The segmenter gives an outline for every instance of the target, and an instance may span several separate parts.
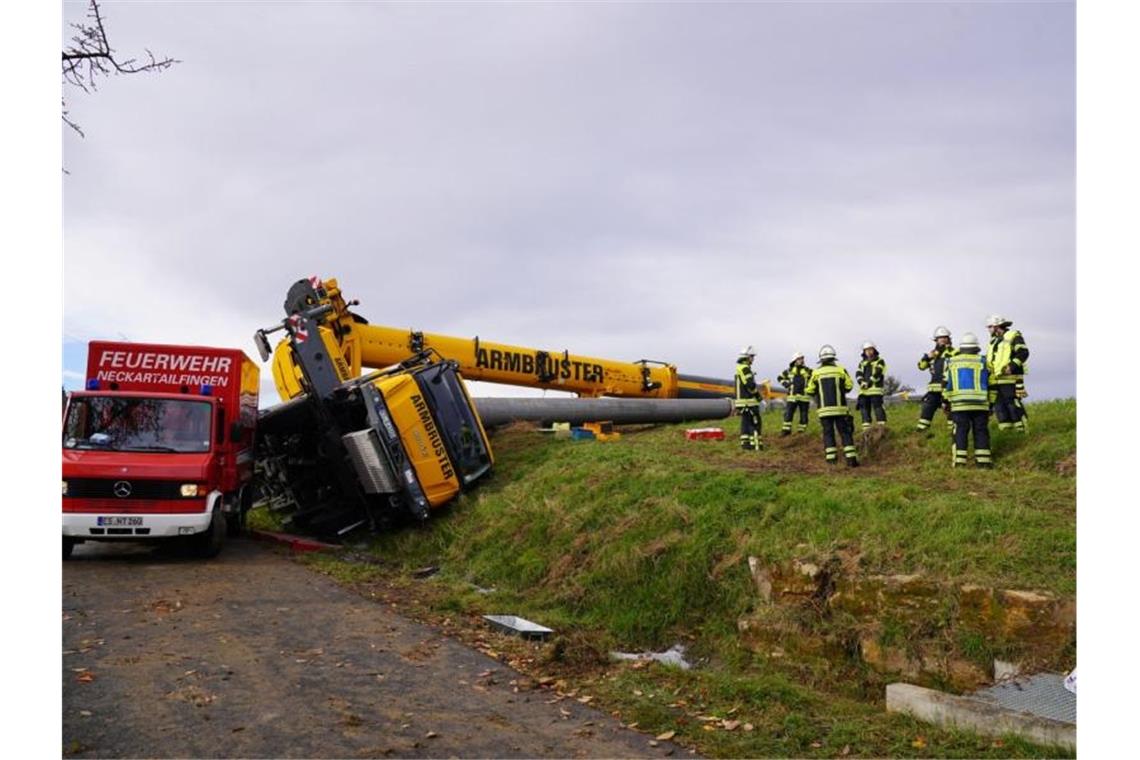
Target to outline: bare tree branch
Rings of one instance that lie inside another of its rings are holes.
[[[75,31],[69,45],[62,51],[62,75],[64,83],[77,87],[87,93],[97,89],[97,79],[103,76],[163,71],[180,61],[169,57],[158,58],[147,48],[145,62],[141,63],[136,58],[118,59],[108,40],[101,11],[97,0],[90,0],[86,22],[70,24]],[[84,136],[83,130],[68,116],[65,99],[62,120],[80,135]]]

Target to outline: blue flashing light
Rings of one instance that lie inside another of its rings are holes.
[[[212,396],[212,386],[208,384],[203,384],[201,387],[200,392],[202,396]]]
[[[91,391],[99,390],[100,384],[97,379],[89,379],[86,383],[86,390]]]

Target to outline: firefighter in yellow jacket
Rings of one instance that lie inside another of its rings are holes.
[[[778,380],[786,391],[785,406],[781,436],[788,436],[792,433],[793,419],[798,411],[799,420],[796,432],[803,433],[807,430],[810,399],[806,389],[811,377],[812,371],[805,366],[805,358],[803,353],[797,351],[793,356],[789,366],[778,376]]]
[[[1025,394],[1023,381],[1026,373],[1029,354],[1024,338],[1018,330],[1012,329],[1012,321],[1000,315],[993,315],[986,321],[991,337],[987,358],[992,368],[991,389],[990,397],[1000,430],[1015,430],[1026,433],[1026,415],[1021,399]]]
[[[853,390],[854,384],[848,371],[837,363],[835,349],[829,345],[823,345],[819,352],[819,366],[813,372],[805,392],[815,398],[819,418],[821,423],[826,462],[836,465],[838,452],[836,434],[842,439],[844,456],[848,466],[855,467],[859,465],[854,439],[854,422],[847,405],[846,394]]]
[[[989,410],[989,383],[991,375],[991,364],[981,352],[976,335],[967,332],[963,334],[958,351],[945,362],[944,400],[954,424],[953,467],[966,466],[968,459],[969,436],[973,433],[975,465],[982,468],[993,467],[988,426]]]
[[[740,442],[743,450],[759,450],[763,448],[761,437],[761,419],[760,415],[761,391],[755,380],[752,365],[755,355],[751,345],[739,351],[735,372],[735,408],[741,419]]]

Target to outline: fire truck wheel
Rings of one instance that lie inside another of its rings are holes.
[[[242,489],[237,499],[237,511],[226,514],[227,535],[231,537],[238,536],[246,528],[247,516],[252,503],[252,495],[251,490],[248,486]]]
[[[215,509],[209,528],[201,534],[194,537],[194,550],[197,555],[204,558],[213,558],[219,554],[223,546],[226,535],[226,521],[220,510]]]
[[[63,559],[68,559],[71,555],[76,542],[73,538],[63,537],[62,553]]]

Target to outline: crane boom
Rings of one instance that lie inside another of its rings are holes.
[[[315,277],[295,282],[287,296],[284,310],[292,315],[321,306],[330,306],[317,332],[342,381],[359,376],[364,368],[378,369],[397,364],[411,355],[431,350],[457,363],[464,379],[571,392],[583,397],[609,396],[631,398],[722,398],[734,395],[734,381],[679,373],[673,364],[648,360],[625,362],[573,354],[568,351],[550,351],[486,341],[477,338],[462,338],[371,324],[349,309],[356,303],[344,299],[335,279],[322,280]],[[291,399],[304,392],[300,371],[285,340],[276,347],[272,370],[281,398]]]

